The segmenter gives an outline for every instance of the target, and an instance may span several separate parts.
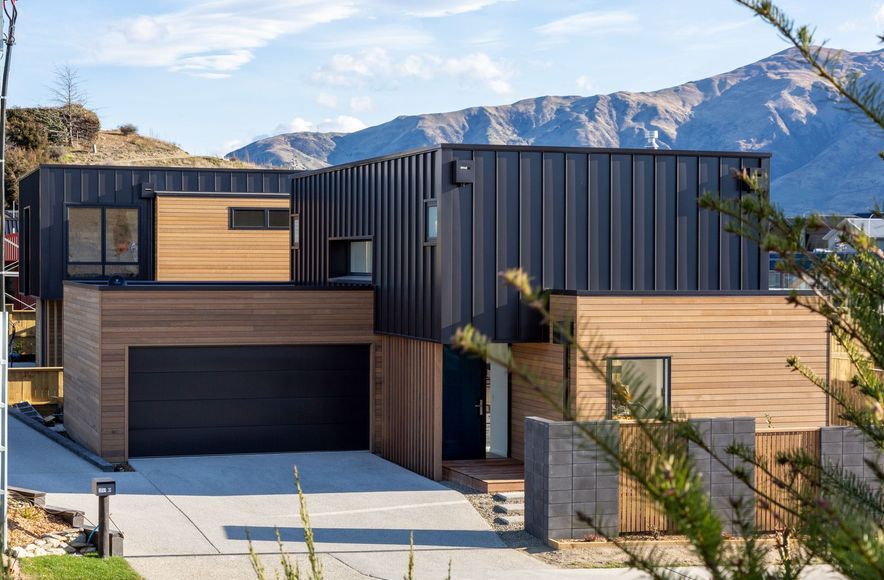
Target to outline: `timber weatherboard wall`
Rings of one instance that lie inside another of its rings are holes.
[[[230,229],[229,210],[238,207],[284,209],[289,209],[289,195],[270,197],[256,194],[248,197],[211,197],[200,195],[158,195],[156,199],[156,280],[162,281],[289,281],[289,229]]]
[[[65,370],[66,422],[73,437],[109,461],[125,461],[128,457],[128,352],[130,347],[156,346],[279,345],[364,344],[374,347],[372,290],[298,288],[290,285],[253,284],[181,285],[151,283],[114,287],[101,284],[65,282],[65,340],[68,361]]]
[[[292,268],[294,282],[325,283],[328,279],[328,243],[337,238],[373,239],[374,281],[377,288],[377,332],[449,343],[456,329],[470,323],[499,343],[541,341],[544,333],[537,316],[497,275],[502,270],[521,266],[545,289],[563,290],[697,292],[709,290],[738,291],[767,289],[766,263],[757,245],[725,232],[720,214],[698,209],[697,198],[706,191],[733,200],[744,193],[734,172],[744,169],[770,172],[768,154],[480,145],[445,145],[308,172],[294,177],[293,212],[300,215],[301,233]],[[425,201],[438,203],[439,234],[435,244],[425,243]],[[474,183],[454,184],[452,163],[470,159],[474,164]]]
[[[672,410],[694,417],[726,417],[753,416],[760,426],[767,427],[769,419],[776,429],[803,429],[824,426],[828,420],[826,394],[786,365],[788,356],[798,355],[803,363],[826,376],[829,340],[825,318],[790,304],[783,293],[676,295],[578,295],[551,295],[551,308],[554,319],[574,322],[576,339],[605,367],[605,355],[631,357],[670,357]],[[608,397],[606,380],[576,358],[572,348],[570,359],[570,389],[577,418],[583,420],[605,419]]]

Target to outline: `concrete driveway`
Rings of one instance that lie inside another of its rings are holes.
[[[310,518],[328,578],[401,578],[406,573],[410,532],[414,532],[415,566],[418,578],[445,578],[450,561],[453,578],[624,577],[622,571],[568,571],[552,568],[521,552],[505,548],[496,535],[460,494],[365,452],[180,457],[132,460],[136,472],[113,474],[118,483],[118,495],[111,499],[112,521],[124,532],[126,558],[145,578],[254,578],[247,554],[249,537],[272,576],[279,562],[276,529],[280,533],[286,552],[297,554],[302,565],[307,564],[292,469],[297,465],[306,494]],[[45,491],[50,504],[84,510],[91,521],[96,521],[97,501],[90,493],[91,477],[107,475],[13,418],[10,422],[10,484]]]

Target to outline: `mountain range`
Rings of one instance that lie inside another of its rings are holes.
[[[445,142],[602,147],[645,147],[645,130],[657,130],[662,148],[690,150],[713,150],[766,151],[772,153],[771,190],[773,199],[791,213],[865,211],[884,196],[884,162],[877,156],[882,147],[881,131],[837,99],[820,78],[812,72],[795,49],[788,49],[752,64],[719,75],[652,92],[622,92],[590,96],[543,96],[500,106],[479,106],[452,112],[403,116],[353,133],[298,132],[264,138],[229,153],[228,157],[263,165],[313,169]],[[884,83],[884,50],[869,52],[838,51],[839,66]]]

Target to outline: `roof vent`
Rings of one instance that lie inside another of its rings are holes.
[[[645,130],[644,134],[646,141],[646,147],[653,149],[659,149],[659,144],[657,141],[659,134],[657,130]]]

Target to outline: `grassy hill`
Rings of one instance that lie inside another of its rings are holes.
[[[257,166],[245,162],[217,157],[191,155],[173,143],[137,134],[124,135],[120,130],[101,131],[95,136],[94,147],[90,143],[69,148],[52,162],[61,163],[101,165],[140,165],[182,167],[232,168],[251,168]]]

